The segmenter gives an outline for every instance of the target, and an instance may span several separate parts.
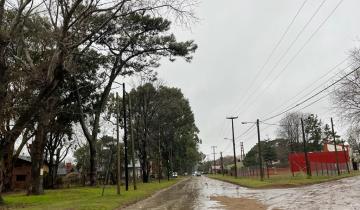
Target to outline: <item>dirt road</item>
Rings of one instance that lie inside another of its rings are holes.
[[[137,209],[143,209],[164,210],[171,209],[188,210],[193,209],[197,210],[214,209],[226,209],[230,210],[239,209],[249,209],[254,210],[259,209],[267,209],[271,210],[278,209],[300,209],[315,210],[319,209],[348,210],[360,209],[360,177],[354,177],[331,182],[297,188],[285,189],[270,189],[254,190],[241,187],[231,184],[203,177],[193,177],[180,183],[175,186],[157,194],[152,197],[127,208],[132,210]]]

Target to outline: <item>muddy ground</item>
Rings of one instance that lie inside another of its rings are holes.
[[[261,210],[265,209],[272,210],[284,209],[319,210],[327,209],[338,210],[360,210],[360,177],[353,177],[331,182],[296,188],[284,189],[264,189],[258,190],[250,189],[204,177],[191,177],[191,178],[176,185],[134,205],[128,207],[127,210],[141,209],[164,210],[172,209],[187,210],[202,210],[211,209],[240,210],[244,209],[257,210]]]

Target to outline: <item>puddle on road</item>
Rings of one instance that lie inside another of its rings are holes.
[[[321,210],[325,209],[340,210],[360,210],[360,177],[354,177],[327,183],[320,184],[296,188],[284,189],[264,189],[258,190],[250,189],[204,177],[193,177],[188,180],[181,183],[161,193],[128,208],[132,210],[137,209],[168,210],[168,209],[189,210],[224,209],[224,202],[220,203],[217,199],[210,199],[214,197],[243,198],[248,199],[255,199],[267,207],[268,210],[282,209]]]
[[[360,177],[353,177],[336,181],[297,188],[281,189],[265,189],[257,190],[240,187],[235,185],[205,178],[202,179],[207,183],[208,188],[200,193],[209,196],[226,196],[236,198],[242,197],[243,198],[256,199],[258,200],[268,207],[269,210],[280,209],[298,209],[321,210],[325,209],[340,210],[360,210]]]
[[[250,210],[248,209],[255,210],[266,210],[267,208],[266,206],[262,204],[258,201],[254,199],[242,198],[232,198],[225,196],[213,196],[209,199],[217,201],[224,205],[224,209],[225,208],[228,210]]]

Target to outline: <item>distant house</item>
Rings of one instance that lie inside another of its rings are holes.
[[[11,190],[18,189],[26,189],[30,186],[31,178],[31,157],[27,156],[19,156],[16,160],[14,164],[12,180],[12,185],[13,189]],[[42,169],[43,174],[44,173],[48,173],[49,172],[49,168],[47,164],[45,162],[42,168]]]
[[[62,162],[64,163],[60,163],[57,170],[57,175],[61,177],[61,176],[65,176],[70,173],[73,172],[79,173],[78,172],[78,171],[75,167],[71,162],[66,163]]]
[[[212,165],[211,167],[210,174],[211,172],[214,173],[221,173],[221,168],[222,170],[221,165],[214,165],[216,166]]]
[[[141,169],[140,162],[136,160],[135,161],[135,173],[137,178],[141,177]],[[129,176],[132,177],[132,172],[133,166],[131,161],[128,165],[129,172]],[[125,171],[123,169],[122,173],[124,177],[125,175]]]

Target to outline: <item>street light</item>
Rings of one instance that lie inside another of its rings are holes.
[[[258,122],[241,122],[241,124],[256,124]]]

